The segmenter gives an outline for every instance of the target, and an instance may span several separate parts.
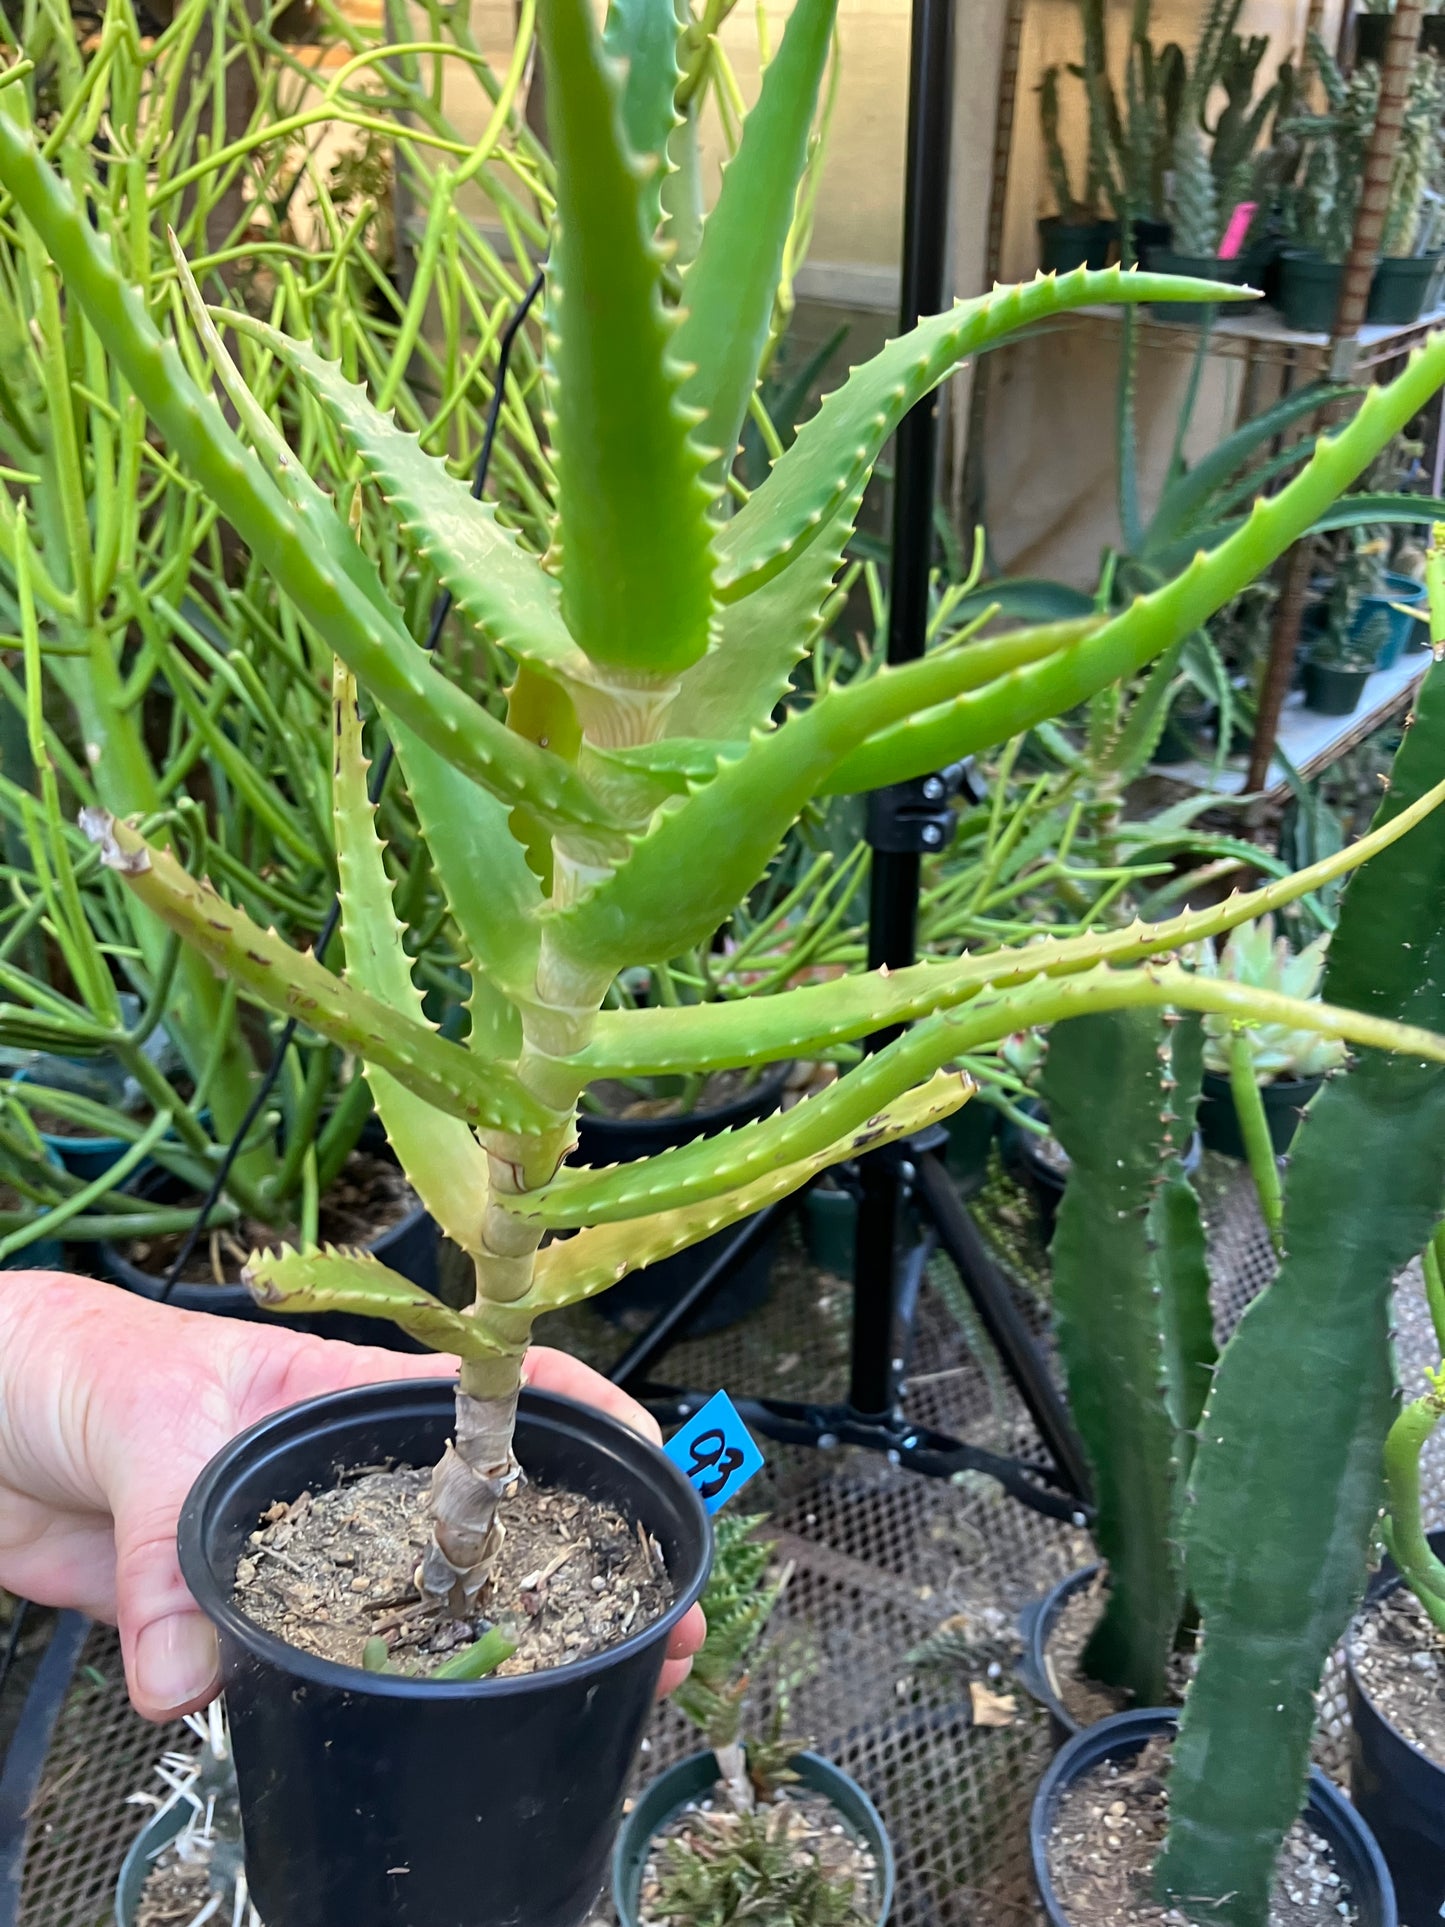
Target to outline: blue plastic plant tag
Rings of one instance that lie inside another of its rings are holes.
[[[693,1485],[708,1512],[715,1513],[764,1465],[764,1458],[725,1391],[718,1391],[669,1441],[663,1449]]]

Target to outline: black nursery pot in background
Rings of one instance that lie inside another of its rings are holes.
[[[528,1389],[520,1397],[517,1458],[532,1481],[586,1494],[636,1522],[660,1544],[677,1596],[661,1618],[606,1652],[543,1673],[470,1682],[435,1682],[344,1667],[297,1651],[249,1621],[232,1600],[235,1565],[263,1509],[334,1482],[341,1470],[384,1462],[424,1466],[439,1459],[455,1422],[452,1384],[422,1380],[342,1392],[276,1415],[233,1440],[201,1474],[181,1513],[178,1550],[186,1583],[219,1632],[232,1747],[239,1781],[250,1896],[269,1927],[581,1927],[602,1888],[629,1773],[652,1705],[669,1634],[703,1589],[711,1557],[711,1532],[700,1502],[679,1470],[643,1438],[595,1410]]]
[[[164,1277],[136,1267],[115,1245],[103,1244],[98,1247],[99,1269],[112,1283],[155,1302],[163,1301],[182,1309],[256,1322],[283,1323],[289,1328],[333,1339],[415,1354],[428,1349],[388,1321],[344,1312],[281,1316],[258,1307],[245,1285],[181,1282],[167,1295]],[[418,1203],[399,1222],[368,1242],[365,1248],[386,1267],[435,1294],[438,1283],[440,1232],[430,1214]],[[135,1188],[138,1195],[157,1203],[172,1202],[188,1194],[187,1187],[172,1175],[158,1169],[147,1174]]]
[[[1064,273],[1082,267],[1097,270],[1108,266],[1110,253],[1119,238],[1118,223],[1105,219],[1084,223],[1067,222],[1057,215],[1038,220],[1042,272]]]
[[[1396,1888],[1401,1919],[1410,1927],[1435,1927],[1445,1910],[1445,1769],[1405,1737],[1373,1701],[1356,1672],[1350,1639],[1345,1646],[1351,1738],[1350,1789],[1356,1807],[1377,1838]],[[1378,1603],[1402,1584],[1393,1563],[1387,1559],[1367,1590],[1366,1605]],[[1445,1557],[1445,1528],[1427,1535],[1436,1557]]]
[[[1437,251],[1425,255],[1404,257],[1385,257],[1378,262],[1372,279],[1366,314],[1366,323],[1403,326],[1411,325],[1419,319],[1440,266],[1441,256]]]
[[[1226,1156],[1244,1160],[1246,1153],[1228,1076],[1207,1069],[1203,1074],[1201,1099],[1198,1115],[1203,1146]],[[1304,1108],[1322,1086],[1323,1077],[1277,1078],[1259,1088],[1274,1154],[1284,1157],[1291,1147]]]
[[[791,1066],[785,1063],[763,1071],[751,1089],[729,1105],[663,1118],[611,1118],[582,1111],[577,1119],[578,1145],[569,1162],[600,1167],[642,1159],[762,1118],[774,1112],[781,1103]],[[621,1280],[596,1301],[598,1311],[614,1322],[640,1323],[652,1319],[675,1303],[741,1232],[740,1223]],[[775,1248],[769,1240],[742,1265],[688,1326],[688,1336],[703,1336],[739,1322],[767,1301]]]
[[[1101,1569],[1097,1564],[1074,1571],[1024,1608],[1018,1620],[1022,1650],[1014,1668],[1016,1675],[1028,1694],[1047,1711],[1054,1747],[1059,1748],[1082,1729],[1056,1689],[1049,1663],[1049,1644],[1070,1599],[1093,1584]]]
[[[1335,716],[1350,715],[1357,708],[1371,673],[1371,668],[1350,668],[1309,660],[1304,665],[1303,678],[1306,706],[1314,713]]]
[[[1056,1754],[1039,1785],[1030,1818],[1030,1851],[1034,1880],[1050,1927],[1076,1927],[1062,1906],[1054,1886],[1050,1866],[1050,1850],[1062,1797],[1070,1788],[1110,1762],[1130,1760],[1157,1736],[1174,1732],[1178,1716],[1172,1709],[1140,1709],[1109,1716],[1077,1734]],[[1303,1818],[1327,1844],[1341,1879],[1348,1884],[1354,1903],[1357,1927],[1396,1927],[1397,1914],[1389,1870],[1367,1826],[1341,1792],[1333,1786],[1319,1768],[1311,1768]]]

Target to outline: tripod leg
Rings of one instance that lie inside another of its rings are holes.
[[[916,1158],[916,1193],[936,1228],[941,1245],[955,1265],[1003,1365],[1018,1390],[1061,1476],[1082,1500],[1089,1500],[1090,1478],[1083,1448],[1042,1354],[997,1266],[993,1263],[974,1224],[936,1155],[926,1152]]]

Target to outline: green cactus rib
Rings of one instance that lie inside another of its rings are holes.
[[[81,308],[181,462],[267,567],[298,611],[384,706],[479,782],[513,802],[524,803],[558,820],[592,828],[613,828],[608,813],[569,767],[513,734],[438,671],[390,610],[380,585],[362,587],[361,574],[372,572],[339,517],[316,501],[304,516],[271,481],[258,457],[243,448],[212,397],[195,385],[173,343],[162,340],[139,296],[118,274],[109,237],[95,231],[78,208],[71,190],[43,161],[33,137],[0,103],[0,179],[39,236]]]
[[[718,537],[717,590],[722,601],[738,598],[784,568],[827,524],[840,502],[861,485],[903,415],[968,357],[993,346],[1017,330],[1078,307],[1125,302],[1239,299],[1240,289],[1118,268],[1101,271],[1080,270],[994,291],[924,320],[855,370],[802,427],[768,477]]]
[[[418,439],[372,405],[362,384],[347,381],[339,363],[328,361],[314,349],[249,316],[224,311],[217,315],[276,354],[308,387],[397,514],[400,530],[416,557],[433,568],[464,614],[496,644],[547,674],[585,677],[588,666],[562,620],[558,585],[498,520],[493,504],[474,499],[467,484],[451,475],[443,461],[424,452]]]
[[[634,1270],[655,1263],[792,1194],[831,1165],[909,1135],[953,1113],[967,1094],[962,1080],[950,1079],[941,1091],[931,1086],[909,1092],[868,1120],[865,1125],[809,1158],[772,1170],[718,1198],[618,1224],[599,1225],[545,1245],[539,1253],[533,1287],[512,1310],[534,1315],[597,1295]]]
[[[1445,1078],[1434,1064],[1372,1055],[1330,1084],[1311,1108],[1292,1151],[1283,1224],[1284,1261],[1272,1286],[1250,1306],[1224,1354],[1202,1422],[1188,1520],[1185,1559],[1205,1628],[1201,1657],[1173,1755],[1170,1832],[1156,1875],[1159,1890],[1238,1927],[1264,1922],[1276,1853],[1301,1803],[1322,1668],[1362,1592],[1382,1490],[1382,1453],[1395,1408],[1389,1332],[1392,1280],[1432,1237],[1445,1191]],[[1332,945],[1325,989],[1381,1017],[1437,1025],[1445,1021],[1445,819],[1438,818],[1366,864],[1349,885]],[[1418,795],[1445,758],[1445,677],[1437,666],[1426,677],[1379,815],[1387,820]]]
[[[557,221],[550,267],[549,354],[556,377],[554,422],[564,618],[577,645],[594,663],[633,674],[672,678],[706,651],[712,614],[710,494],[702,478],[708,455],[692,435],[680,395],[684,373],[673,352],[675,317],[663,307],[661,256],[648,225],[643,165],[625,144],[615,74],[603,54],[587,0],[553,0],[540,12],[539,33],[554,110],[549,119],[556,173]]]
[[[463,1360],[496,1358],[503,1349],[490,1341],[472,1319],[463,1317],[416,1284],[389,1269],[367,1251],[330,1246],[302,1253],[288,1247],[251,1254],[240,1276],[257,1304],[267,1310],[292,1315],[337,1313],[378,1318],[393,1323],[430,1349],[450,1353]]]
[[[681,297],[683,315],[676,338],[676,353],[691,369],[683,390],[684,402],[703,411],[697,433],[704,444],[720,451],[724,467],[731,466],[766,344],[800,181],[806,164],[810,129],[831,39],[838,0],[798,0],[789,16],[780,47],[766,68],[758,100],[746,118],[736,153],[724,169],[719,197],[705,224],[698,253],[684,275]]]
[[[538,1103],[504,1065],[474,1063],[469,1053],[334,976],[311,953],[295,950],[274,932],[264,930],[218,895],[208,882],[191,877],[172,855],[147,843],[135,830],[102,811],[83,811],[82,828],[101,848],[103,859],[149,909],[235,981],[244,995],[280,1015],[294,1016],[367,1064],[387,1071],[437,1109],[467,1122],[508,1131],[533,1131],[557,1127],[557,1116]]]
[[[1066,1374],[1070,1405],[1093,1470],[1094,1534],[1110,1574],[1107,1605],[1082,1657],[1086,1676],[1127,1691],[1138,1705],[1160,1705],[1167,1700],[1167,1667],[1183,1604],[1183,1572],[1176,1535],[1182,1467],[1167,1391],[1170,1366],[1155,1207],[1162,1166],[1171,1160],[1176,1142],[1168,1029],[1158,1011],[1115,1011],[1056,1025],[1050,1035],[1042,1086],[1051,1128],[1071,1162],[1050,1253],[1054,1323]]]
[[[1391,384],[1370,390],[1352,419],[1333,437],[1321,437],[1306,466],[1275,495],[1258,500],[1239,530],[1211,550],[1198,554],[1175,580],[1139,599],[1090,638],[1044,663],[1014,672],[981,691],[963,696],[933,714],[920,714],[888,729],[838,764],[825,785],[831,793],[852,793],[903,780],[1000,741],[1076,706],[1107,683],[1133,674],[1172,642],[1195,629],[1297,540],[1434,394],[1445,379],[1445,334],[1436,334]]]
[[[430,1030],[421,994],[413,980],[368,793],[355,679],[338,661],[334,685],[335,753],[333,819],[347,980],[416,1026]],[[488,1187],[488,1158],[466,1122],[442,1114],[390,1073],[372,1064],[366,1074],[379,1117],[406,1176],[424,1206],[450,1238],[468,1252],[478,1250]]]
[[[1171,1049],[1173,1084],[1170,1103],[1175,1115],[1170,1151],[1151,1209],[1151,1233],[1159,1266],[1164,1345],[1166,1401],[1175,1430],[1177,1451],[1184,1474],[1192,1467],[1195,1439],[1217,1361],[1205,1233],[1198,1198],[1183,1168],[1183,1158],[1194,1139],[1203,1070],[1205,1029],[1198,1015],[1180,1017],[1173,1027]],[[1182,1500],[1184,1480],[1176,1481],[1176,1491]],[[1182,1535],[1182,1521],[1176,1520],[1176,1530]]]
[[[1209,938],[1307,895],[1351,871],[1405,835],[1445,801],[1444,780],[1345,850],[1249,893],[1236,893],[1221,904],[1149,925],[1141,923],[1063,941],[1048,939],[946,963],[928,962],[891,972],[875,972],[755,998],[701,1005],[600,1012],[590,1044],[571,1060],[581,1082],[607,1077],[718,1069],[803,1056],[967,1001],[987,989],[999,991],[1042,977],[1075,973],[1103,964],[1128,965]]]
[[[1297,999],[1225,980],[1201,976],[1175,965],[1154,963],[1120,971],[1103,966],[1071,977],[1048,978],[997,993],[982,992],[960,1010],[937,1011],[845,1075],[825,1092],[770,1118],[638,1161],[601,1170],[564,1170],[547,1185],[497,1202],[518,1218],[558,1229],[617,1220],[692,1203],[749,1180],[777,1162],[809,1155],[837,1133],[857,1127],[876,1111],[963,1054],[998,1042],[1015,1031],[1095,1011],[1165,1008],[1219,1012],[1242,1023],[1285,1022],[1323,1035],[1436,1061],[1445,1061],[1445,1036],[1333,1005]]]
[[[742,755],[720,756],[716,775],[632,841],[625,859],[585,896],[549,917],[559,951],[587,969],[613,971],[633,961],[664,961],[709,938],[762,873],[785,832],[837,764],[873,732],[952,691],[995,679],[1004,664],[1070,656],[1081,625],[1075,622],[1040,627],[935,653],[903,667],[890,667],[827,694],[783,726],[755,737]],[[694,858],[704,848],[713,860],[700,866]]]

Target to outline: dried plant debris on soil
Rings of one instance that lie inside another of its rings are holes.
[[[365,1247],[402,1222],[417,1206],[417,1198],[400,1169],[388,1159],[359,1151],[352,1153],[343,1170],[321,1199],[318,1226],[318,1243]],[[184,1283],[239,1284],[242,1269],[253,1251],[294,1240],[294,1232],[250,1219],[236,1225],[219,1227],[200,1240],[183,1273]],[[128,1242],[123,1251],[129,1261],[140,1269],[156,1275],[167,1273],[180,1249],[186,1233],[172,1232]]]
[[[1133,1701],[1128,1693],[1088,1678],[1082,1670],[1083,1655],[1104,1607],[1108,1589],[1107,1579],[1102,1571],[1067,1597],[1044,1643],[1044,1668],[1051,1688],[1079,1727],[1089,1726],[1107,1715],[1125,1710]],[[1171,1657],[1168,1670],[1169,1704],[1182,1703],[1193,1667],[1193,1655],[1177,1650]]]
[[[739,1919],[764,1927],[869,1927],[877,1918],[878,1869],[873,1851],[843,1824],[835,1807],[823,1796],[802,1788],[783,1788],[751,1813],[738,1813],[719,1799],[690,1803],[654,1840],[643,1875],[640,1916],[643,1927],[720,1927]]]
[[[517,1650],[496,1670],[503,1675],[525,1674],[582,1659],[640,1631],[665,1611],[675,1596],[657,1542],[620,1514],[582,1495],[525,1482],[505,1501],[506,1530],[495,1574],[483,1594],[475,1621],[441,1617],[417,1596],[413,1577],[430,1538],[430,1469],[365,1468],[334,1489],[272,1505],[253,1531],[234,1577],[237,1603],[258,1624],[300,1650],[358,1667],[368,1638],[384,1637],[394,1665],[423,1674],[500,1622],[518,1639]]]
[[[1413,1593],[1401,1586],[1362,1611],[1349,1648],[1361,1684],[1383,1717],[1437,1764],[1445,1768],[1445,1640],[1431,1622]]]
[[[1163,1907],[1152,1896],[1152,1870],[1165,1836],[1168,1817],[1166,1782],[1169,1754],[1168,1740],[1156,1737],[1135,1758],[1103,1766],[1069,1788],[1059,1800],[1049,1849],[1049,1870],[1062,1911],[1076,1927],[1174,1927],[1188,1918],[1181,1910]],[[1301,1820],[1296,1822],[1285,1842],[1270,1904],[1268,1927],[1350,1927],[1359,1919],[1348,1888],[1337,1871],[1326,1842]]]

